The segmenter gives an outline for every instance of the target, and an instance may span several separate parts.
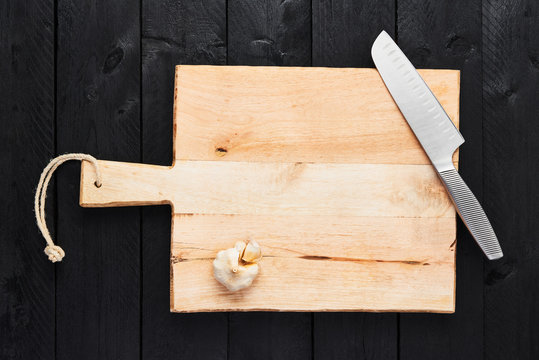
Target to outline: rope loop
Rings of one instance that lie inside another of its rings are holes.
[[[35,195],[34,208],[37,225],[46,241],[47,245],[44,251],[50,261],[54,263],[60,261],[64,258],[65,254],[64,250],[59,246],[54,244],[51,236],[46,224],[45,213],[45,205],[47,189],[52,176],[55,170],[66,161],[73,160],[88,161],[94,166],[96,175],[95,187],[101,187],[102,183],[101,173],[98,164],[97,159],[90,155],[79,153],[71,153],[58,156],[50,161],[41,174]]]

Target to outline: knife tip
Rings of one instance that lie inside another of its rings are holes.
[[[382,30],[377,37],[375,41],[376,43],[376,40],[384,38],[390,38],[391,40],[391,36],[384,30]]]
[[[371,55],[374,60],[375,54],[375,53],[380,46],[386,46],[383,44],[387,44],[388,40],[392,42],[393,41],[389,34],[384,30],[382,30],[378,36],[377,36],[372,45],[371,50]]]

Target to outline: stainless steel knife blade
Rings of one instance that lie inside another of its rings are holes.
[[[492,260],[502,258],[503,254],[497,238],[488,219],[478,201],[455,169],[452,162],[452,156],[455,150],[465,141],[430,89],[402,51],[386,32],[382,31],[373,44],[371,54],[375,64],[386,86],[403,115],[424,149],[448,191],[459,214],[488,259]]]

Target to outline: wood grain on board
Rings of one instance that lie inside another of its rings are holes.
[[[96,176],[92,165],[84,162],[80,203],[83,207],[101,207],[161,204],[171,203],[175,214],[211,214],[277,216],[282,215],[295,216],[349,216],[381,218],[401,217],[412,218],[455,218],[454,209],[445,190],[431,165],[342,164],[310,163],[274,163],[195,161],[177,161],[173,168],[114,162],[99,161],[103,185],[99,188],[94,185]]]
[[[181,88],[175,109],[176,124],[175,159],[287,162],[321,162],[405,164],[430,164],[429,160],[389,94],[376,69],[350,68],[330,69],[326,68],[228,67],[179,66],[176,73],[177,89]],[[450,116],[458,126],[459,72],[451,70],[421,70],[420,72]],[[454,161],[458,162],[458,153],[454,154]]]
[[[455,212],[438,178],[409,129],[401,124],[404,120],[376,72],[363,69],[351,70],[366,80],[358,88],[344,82],[349,69],[328,69],[179,66],[177,70],[175,116],[175,160],[172,167],[100,161],[104,186],[94,187],[94,169],[86,163],[82,167],[80,204],[84,206],[118,206],[171,203],[173,210],[171,307],[173,311],[186,312],[232,310],[308,310],[425,311],[451,312],[454,308],[454,276]],[[211,262],[217,252],[238,240],[254,239],[260,242],[266,256],[261,262],[262,272],[251,288],[234,294],[224,291],[212,276]],[[458,126],[458,71],[426,71],[426,79]],[[385,156],[377,153],[388,141],[384,140],[363,152],[354,152],[349,149],[387,132],[397,142],[400,134],[411,143],[403,146],[409,153],[396,160],[392,153]],[[222,152],[223,145],[210,144],[205,138],[219,138],[218,127],[204,127],[213,116],[218,116],[224,134],[232,128],[238,134],[244,131],[251,136],[248,140],[250,151],[243,150],[240,141]],[[338,122],[354,124],[356,133],[341,147],[329,148],[313,157],[310,139],[337,138],[343,131]],[[185,243],[190,218],[204,217],[202,229],[221,232],[222,241],[200,235],[192,237]],[[318,104],[302,101],[312,89],[304,83],[328,83]],[[354,113],[322,104],[336,99],[357,109]],[[291,151],[278,160],[272,152],[288,146],[293,139],[297,139]],[[371,102],[381,103],[376,114],[384,128],[373,126]],[[321,252],[317,237],[334,246],[335,252]],[[190,140],[194,154],[181,153],[181,143]],[[288,244],[280,243],[276,233],[281,227]],[[342,237],[355,240],[354,250],[348,249]],[[215,99],[221,88],[234,95]],[[279,84],[287,89],[274,95],[274,87]],[[396,253],[390,250],[389,242],[400,244]],[[401,235],[411,230],[413,243]],[[195,137],[191,128],[206,136]],[[306,224],[316,237],[302,229]],[[354,122],[365,123],[365,132]],[[202,254],[185,250],[202,249]],[[275,128],[263,126],[274,121]],[[203,146],[191,142],[198,138]],[[214,75],[205,79],[201,73]],[[425,252],[415,250],[426,246]]]

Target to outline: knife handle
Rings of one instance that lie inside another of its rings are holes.
[[[499,244],[498,240],[488,219],[484,211],[476,198],[455,169],[439,172],[441,178],[451,197],[461,218],[482,250],[490,261],[503,257],[503,253]]]

